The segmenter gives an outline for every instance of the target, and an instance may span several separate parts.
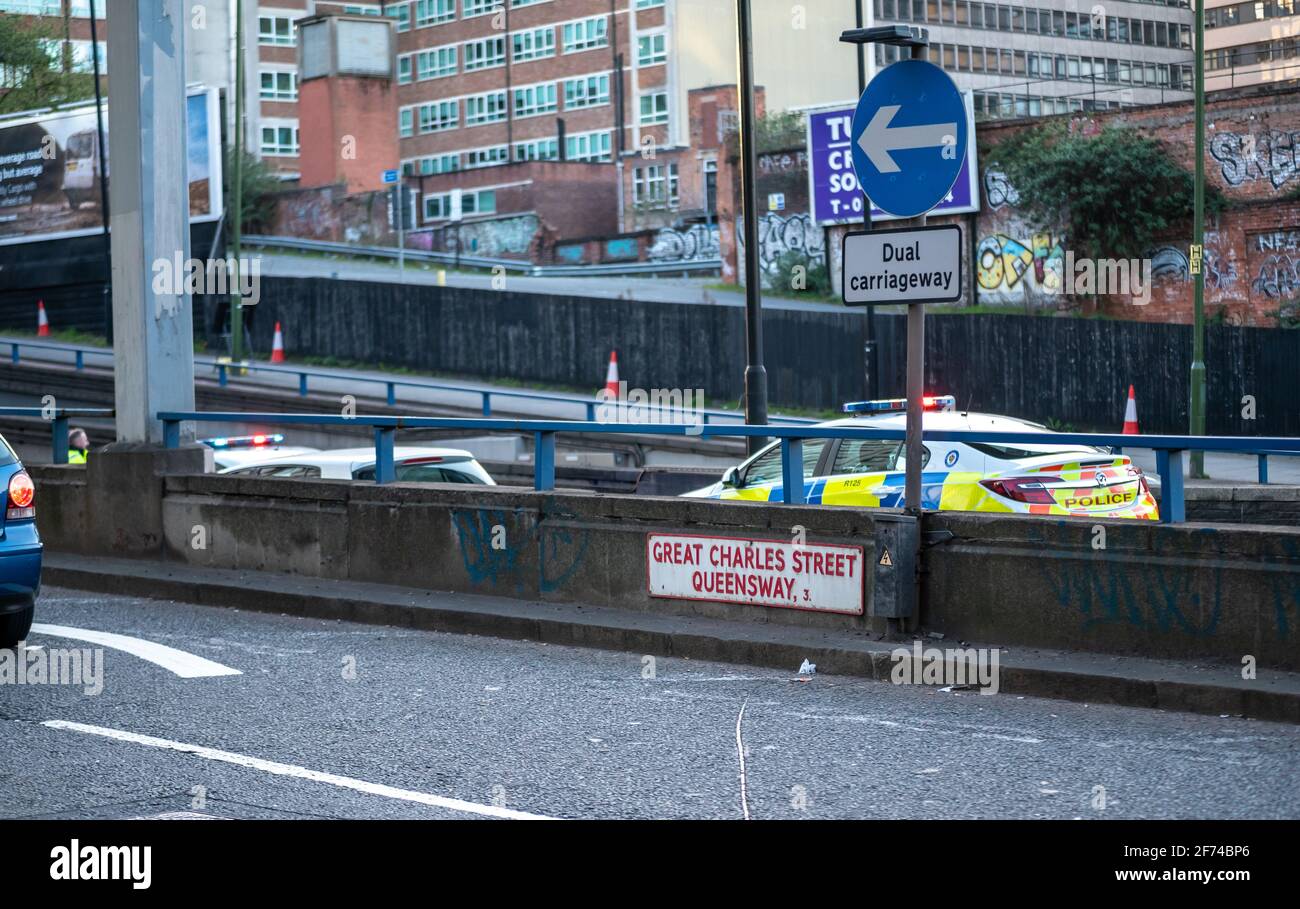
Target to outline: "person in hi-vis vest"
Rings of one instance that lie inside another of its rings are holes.
[[[86,432],[78,427],[69,431],[68,442],[68,464],[86,464],[88,456],[88,438]]]

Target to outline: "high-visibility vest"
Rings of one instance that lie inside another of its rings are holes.
[[[87,464],[87,451],[73,448],[68,451],[68,464]]]

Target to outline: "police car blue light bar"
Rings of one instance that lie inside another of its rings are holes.
[[[285,435],[278,433],[273,434],[258,434],[241,437],[222,437],[200,440],[205,444],[216,449],[245,448],[262,447],[284,443]]]
[[[907,402],[905,398],[844,403],[842,410],[846,413],[863,414],[897,413],[906,411]],[[940,396],[924,396],[922,400],[924,411],[948,411],[955,410],[956,402],[955,397],[950,394]]]

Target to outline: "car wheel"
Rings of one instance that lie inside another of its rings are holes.
[[[15,647],[17,643],[26,639],[32,625],[34,616],[34,604],[21,611],[0,615],[0,649],[9,649]]]

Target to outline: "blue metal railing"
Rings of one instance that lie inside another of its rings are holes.
[[[398,403],[398,389],[404,388],[455,393],[478,397],[482,416],[491,418],[494,399],[529,400],[584,408],[586,421],[597,422],[597,410],[604,403],[596,397],[543,392],[513,391],[419,380],[405,380],[361,375],[356,373],[299,366],[280,366],[254,362],[238,363],[208,358],[196,358],[195,366],[211,366],[216,371],[219,387],[228,387],[232,375],[255,372],[297,376],[299,397],[308,397],[312,378],[384,386],[387,405],[394,406]],[[74,345],[4,338],[0,343],[9,344],[12,363],[21,363],[21,348],[29,347],[74,354],[76,370],[83,370],[86,356],[113,357],[113,351]],[[636,413],[687,418],[707,424],[717,420],[744,421],[744,412],[714,409],[668,407],[635,404]],[[812,425],[819,421],[810,418],[774,416],[781,424]],[[628,411],[635,406],[623,401],[618,403]]]
[[[802,442],[811,439],[855,439],[904,440],[905,430],[859,426],[687,425],[667,423],[608,423],[584,421],[475,419],[427,417],[165,411],[157,414],[164,427],[164,444],[171,449],[180,445],[182,422],[251,423],[270,425],[335,425],[368,426],[374,429],[377,483],[391,482],[396,474],[393,461],[394,434],[399,429],[450,429],[475,431],[532,433],[535,441],[534,488],[542,492],[555,489],[555,437],[557,433],[597,433],[651,435],[692,435],[700,437],[766,437],[779,439],[782,459],[782,502],[800,505],[804,497]],[[1162,487],[1161,521],[1177,524],[1185,520],[1184,455],[1189,450],[1300,455],[1300,438],[1262,437],[1221,437],[1022,432],[985,432],[965,430],[924,430],[924,440],[987,443],[1042,443],[1120,448],[1124,446],[1155,450]]]
[[[51,449],[53,464],[68,464],[68,443],[69,421],[70,417],[99,416],[115,416],[115,410],[108,408],[5,407],[0,407],[0,416],[39,417],[48,421],[51,427]]]

